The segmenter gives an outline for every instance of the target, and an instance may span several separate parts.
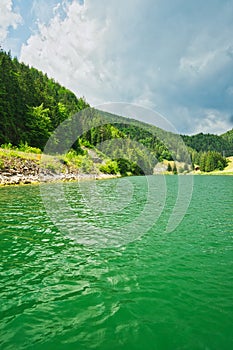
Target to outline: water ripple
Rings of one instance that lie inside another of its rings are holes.
[[[232,349],[233,300],[232,295],[233,280],[232,271],[233,262],[232,245],[233,234],[232,227],[232,177],[197,177],[191,205],[181,225],[171,234],[164,235],[167,219],[174,203],[173,183],[175,177],[169,177],[170,185],[165,209],[157,224],[139,240],[122,247],[100,250],[80,245],[64,236],[50,221],[42,205],[37,186],[6,188],[0,188],[1,235],[0,292],[0,348],[5,349],[127,349]],[[90,219],[91,209],[84,209],[83,203],[79,204],[76,187],[67,183],[67,193],[75,210],[80,212],[84,221]],[[103,221],[103,213],[97,215],[92,219],[100,225],[111,225],[116,228],[122,225],[122,217],[118,214],[111,215],[108,211],[107,216]],[[132,207],[124,211],[124,216],[131,215]],[[109,191],[106,195],[110,201],[112,196]],[[212,183],[213,192],[207,185]]]

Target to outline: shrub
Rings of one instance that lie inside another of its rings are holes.
[[[6,144],[2,144],[1,147],[1,148],[6,149],[13,149],[13,145],[10,143],[4,143]]]
[[[17,149],[20,151],[24,152],[29,153],[41,154],[43,152],[38,148],[29,146],[27,142],[24,143],[22,142],[21,141]]]
[[[101,172],[109,174],[115,174],[119,173],[119,170],[118,165],[116,161],[109,160],[105,163],[107,164],[102,164],[99,168]]]

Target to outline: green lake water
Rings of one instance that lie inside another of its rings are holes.
[[[141,230],[139,238],[122,246],[99,247],[81,243],[75,238],[80,236],[72,226],[72,235],[67,234],[65,228],[70,225],[64,211],[64,231],[54,225],[42,202],[39,186],[0,187],[0,349],[30,349],[57,350],[61,349],[140,350],[158,349],[233,350],[233,186],[233,176],[195,176],[192,200],[182,222],[173,232],[165,233],[166,225],[176,201],[178,176],[165,176],[167,190],[165,205],[157,222],[144,232],[143,227],[137,226],[137,230]],[[91,222],[96,231],[94,237],[101,237],[102,230],[109,227],[119,235],[127,235],[123,227],[136,218],[146,203],[146,183],[143,177],[128,179],[133,185],[120,188],[122,179],[87,182],[80,187],[77,182],[64,184],[64,192],[71,209],[78,219],[81,229]],[[43,185],[49,193],[55,193],[56,185]],[[156,198],[154,211],[158,210],[161,198]],[[96,195],[96,191],[100,191],[104,203]],[[92,232],[86,232],[87,237],[92,237]],[[118,185],[118,195],[114,195]]]

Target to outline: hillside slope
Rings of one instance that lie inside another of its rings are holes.
[[[222,135],[209,134],[205,134],[201,133],[194,135],[190,136],[186,135],[182,135],[182,137],[186,145],[191,148],[197,151],[198,152],[202,152],[215,151],[226,154],[227,155],[233,155],[233,136],[232,131],[230,131]]]
[[[83,109],[89,106],[83,98],[78,98],[70,91],[54,81],[53,79],[49,79],[46,75],[34,68],[18,62],[17,58],[12,59],[10,54],[0,50],[0,145],[9,142],[17,146],[20,142],[24,143],[26,142],[32,146],[41,148],[42,149],[51,133],[61,122],[78,111]]]
[[[210,171],[216,168],[223,169],[226,163],[221,154],[224,150],[229,156],[232,148],[232,130],[221,136],[200,134],[192,136],[180,135],[165,131],[155,126],[146,124],[136,120],[118,116],[91,108],[84,98],[78,98],[70,91],[34,68],[18,62],[17,58],[12,58],[10,54],[0,50],[0,144],[11,144],[15,146],[29,145],[43,150],[53,132],[63,121],[67,121],[62,140],[59,139],[58,134],[54,134],[51,153],[64,153],[65,146],[70,147],[70,141],[79,126],[82,134],[71,146],[77,155],[84,155],[83,147],[95,148],[104,154],[110,163],[105,168],[106,172],[126,174],[152,174],[155,164],[164,160],[184,163],[187,168],[199,163],[204,171]],[[79,114],[73,123],[71,118],[77,111]],[[104,141],[108,141],[108,147],[103,147]],[[94,128],[93,125],[100,125]]]

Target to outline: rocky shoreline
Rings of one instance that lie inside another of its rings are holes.
[[[64,181],[62,182],[71,181],[96,180],[112,178],[116,177],[116,175],[111,175],[100,173],[93,174],[79,173],[78,169],[72,171],[64,166],[61,172],[57,172],[49,170],[50,169],[41,168],[39,164],[33,160],[25,160],[14,158],[10,159],[5,159],[3,164],[0,169],[0,186],[14,185],[27,184],[33,184],[53,182]]]

